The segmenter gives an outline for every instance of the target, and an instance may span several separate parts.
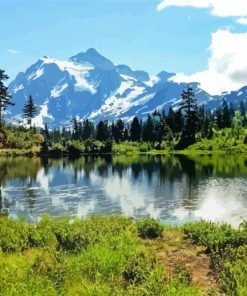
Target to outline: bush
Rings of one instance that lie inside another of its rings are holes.
[[[147,152],[151,149],[150,148],[148,143],[143,143],[141,144],[139,150],[140,148],[140,152]]]
[[[0,249],[4,252],[14,252],[21,251],[29,247],[29,228],[28,224],[22,221],[19,221],[9,220],[4,217],[0,217]]]
[[[75,157],[79,156],[84,152],[85,148],[82,142],[74,140],[73,141],[69,141],[67,145],[67,151],[70,156]]]
[[[160,237],[162,237],[164,226],[160,223],[154,219],[150,218],[145,218],[145,219],[138,221],[136,224],[138,232],[138,234],[140,237],[145,239],[146,238],[152,239]]]
[[[156,265],[156,261],[154,257],[150,257],[150,254],[148,254],[144,252],[139,252],[129,257],[128,261],[124,269],[123,276],[125,280],[131,283],[135,283],[139,284],[143,282],[148,280],[150,273],[155,266]]]
[[[61,143],[53,143],[49,151],[50,156],[55,157],[60,157],[64,154],[66,150]]]

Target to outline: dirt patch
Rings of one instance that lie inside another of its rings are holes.
[[[188,267],[191,271],[192,283],[201,287],[207,290],[211,290],[215,291],[218,290],[215,278],[214,278],[212,269],[210,267],[210,260],[208,255],[204,251],[203,247],[194,245],[190,241],[185,238],[181,230],[171,230],[169,231],[165,231],[164,238],[155,240],[149,240],[145,241],[145,245],[152,249],[157,255],[159,259],[165,266],[166,270],[171,271],[178,266],[184,266]]]

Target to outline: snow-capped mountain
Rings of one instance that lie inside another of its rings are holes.
[[[77,116],[81,118],[88,118],[95,121],[102,119],[113,120],[117,118],[129,119],[136,115],[140,118],[145,118],[147,114],[157,109],[168,109],[170,106],[176,108],[180,100],[181,91],[186,87],[184,83],[174,83],[170,79],[175,73],[168,73],[164,71],[155,76],[150,77],[148,73],[144,71],[134,71],[129,67],[125,65],[115,65],[108,59],[99,54],[95,49],[89,49],[84,53],[80,53],[72,57],[65,61],[60,61],[47,56],[43,57],[25,71],[18,74],[14,81],[10,83],[9,90],[16,104],[11,110],[11,116],[17,120],[19,119],[26,99],[31,94],[35,102],[38,106],[38,114],[33,122],[38,126],[42,126],[46,122],[54,126],[67,124],[73,116]],[[200,88],[198,83],[193,83],[194,90],[199,104],[203,103],[210,108],[214,108],[219,105],[222,97],[216,96],[211,96]],[[237,94],[232,94],[233,97],[246,97],[247,93],[243,90],[243,96],[241,91]]]

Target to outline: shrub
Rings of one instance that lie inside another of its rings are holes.
[[[146,152],[150,150],[149,144],[147,143],[143,143],[141,144],[139,150],[140,148],[140,152]]]
[[[142,238],[146,238],[153,239],[158,237],[162,237],[164,226],[156,220],[151,218],[145,218],[145,219],[138,221],[136,224],[138,232],[138,235]]]
[[[79,156],[84,152],[85,148],[82,142],[74,140],[73,141],[69,141],[67,145],[67,151],[70,156],[75,156],[73,157]]]
[[[146,253],[142,251],[136,253],[129,257],[125,267],[124,269],[123,276],[126,281],[131,283],[135,283],[139,284],[147,280],[150,274],[150,273],[155,266],[156,265],[156,261],[154,257],[150,257],[150,256],[151,255]]]
[[[4,217],[0,217],[0,249],[5,252],[10,252],[21,251],[27,248],[28,248],[29,242],[29,228],[28,224],[22,221],[18,221],[7,219]]]

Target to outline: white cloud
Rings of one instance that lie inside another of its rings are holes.
[[[247,25],[247,17],[242,17],[237,19],[237,23],[243,25]]]
[[[12,54],[19,54],[20,52],[18,50],[14,49],[8,49],[8,52]]]
[[[232,33],[228,30],[218,30],[212,34],[212,39],[210,47],[211,56],[208,62],[208,67],[205,71],[197,72],[191,75],[187,75],[180,73],[173,77],[172,80],[176,82],[199,82],[202,88],[212,94],[219,94],[224,91],[236,90],[247,84],[247,61],[246,57],[247,47],[247,33]]]
[[[174,6],[179,7],[183,7],[188,6],[196,8],[209,8],[211,11],[213,15],[220,17],[242,17],[247,16],[247,1],[245,0],[191,0],[163,0],[157,7],[158,11],[160,11],[168,7]]]

